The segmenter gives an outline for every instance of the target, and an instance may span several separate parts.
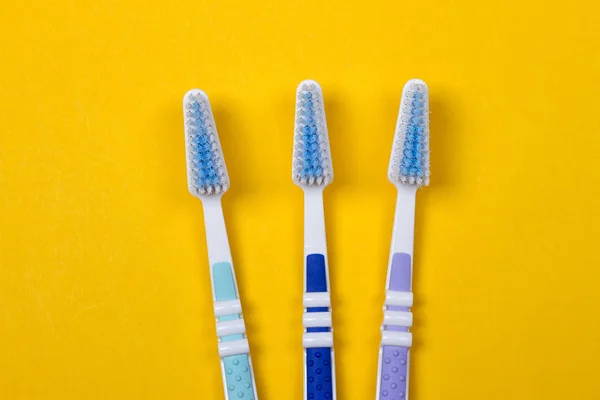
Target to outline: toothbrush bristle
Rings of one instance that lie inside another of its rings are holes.
[[[333,180],[333,173],[322,92],[317,82],[311,80],[307,80],[300,83],[297,89],[295,117],[295,124],[293,154],[292,176],[294,183],[301,187],[318,186],[325,186]]]
[[[191,194],[197,197],[207,195],[216,195],[221,194],[229,188],[229,179],[220,144],[209,100],[203,91],[193,88],[184,95],[183,104],[188,182],[188,187]]]
[[[422,80],[414,79],[406,83],[403,91],[388,173],[390,181],[395,184],[406,184],[419,186],[425,186],[429,184],[430,171],[429,160],[429,99],[427,86]]]

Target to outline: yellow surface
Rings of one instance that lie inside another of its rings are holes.
[[[182,2],[105,1],[8,2],[0,14],[0,319],[0,399],[222,399],[201,206],[186,190],[181,98],[187,89],[200,86],[211,96],[232,183],[224,205],[253,354],[260,399],[302,399],[302,193],[290,180],[291,152],[295,86],[304,78],[318,79],[324,89],[336,177],[325,198],[333,294],[338,390],[340,400],[374,399],[376,359],[395,193],[385,176],[402,84],[414,76],[428,81],[431,94],[432,185],[418,195],[415,279],[415,340],[411,378],[411,399],[590,399],[599,397],[600,322],[599,257],[600,215],[598,211],[600,128],[597,115],[600,95],[600,12],[596,2],[500,1],[415,1],[321,2],[186,1]]]

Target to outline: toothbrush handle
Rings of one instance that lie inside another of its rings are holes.
[[[330,308],[330,298],[327,285],[327,272],[324,254],[309,254],[306,259],[306,292],[304,296],[304,305],[306,309],[303,319],[303,323],[306,329],[303,338],[303,345],[305,349],[305,399],[312,400],[335,400],[335,370],[331,313]]]
[[[227,400],[253,400],[257,399],[248,342],[245,333],[245,328],[232,265],[228,262],[217,262],[212,265],[211,273],[213,280],[213,288],[215,300],[215,315],[217,319],[217,335],[220,339],[218,344],[221,363],[224,389]]]
[[[412,337],[409,329],[412,324],[412,314],[409,310],[413,302],[413,298],[411,290],[411,255],[404,253],[395,253],[392,257],[389,273],[389,282],[384,309],[384,320],[382,328],[382,340],[380,349],[379,362],[378,391],[377,400],[406,400],[408,396],[409,360]]]

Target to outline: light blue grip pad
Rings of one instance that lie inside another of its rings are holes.
[[[333,397],[333,385],[331,348],[306,348],[306,391],[308,400],[331,400]],[[306,260],[306,292],[327,292],[327,281],[324,255],[320,254],[309,254]],[[305,330],[308,332],[329,332],[329,327],[310,327]],[[324,312],[329,311],[329,307],[309,307],[306,312]]]
[[[253,384],[249,359],[248,354],[239,355],[224,357],[223,362],[225,373],[228,400],[256,400]],[[216,301],[224,301],[237,299],[235,284],[232,267],[229,262],[221,262],[213,265],[213,281]],[[244,339],[242,334],[222,336],[221,341],[230,341]],[[223,321],[239,319],[240,315],[237,314],[218,317],[218,321]]]

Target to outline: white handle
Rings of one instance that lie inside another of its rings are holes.
[[[210,196],[201,196],[203,206],[207,246],[208,250],[209,264],[213,265],[218,262],[228,262],[232,264],[232,260],[226,228],[225,222],[221,205],[221,195],[214,195]]]

